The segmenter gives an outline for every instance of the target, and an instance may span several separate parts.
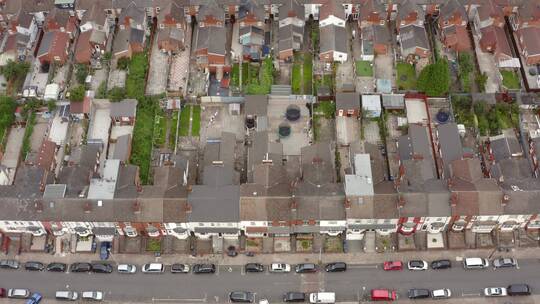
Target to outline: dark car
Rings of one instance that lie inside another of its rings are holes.
[[[7,269],[18,269],[19,267],[19,262],[15,260],[6,259],[4,260],[0,260],[0,268]]]
[[[441,260],[436,260],[431,263],[431,268],[434,269],[446,269],[451,268],[451,261],[447,259],[443,259]]]
[[[297,264],[295,268],[295,272],[298,273],[310,273],[317,272],[317,267],[315,264],[311,263],[304,263],[300,264]]]
[[[189,265],[185,264],[180,264],[176,263],[171,265],[171,273],[187,273],[191,270],[190,269]]]
[[[112,265],[104,263],[95,263],[91,265],[92,269],[92,272],[97,273],[112,273],[113,269]]]
[[[107,260],[109,257],[110,252],[111,244],[110,242],[101,242],[100,247],[100,259],[103,260]]]
[[[531,294],[531,290],[528,284],[512,284],[507,287],[507,291],[508,295],[512,296],[529,295]]]
[[[192,270],[194,274],[200,274],[211,273],[215,273],[216,268],[214,264],[196,264],[193,266],[193,270]]]
[[[89,263],[73,263],[72,265],[71,263],[70,270],[72,272],[90,272],[92,269],[92,265]]]
[[[254,295],[252,292],[242,291],[234,291],[230,293],[229,294],[229,299],[231,302],[248,303],[253,303],[254,301]]]
[[[249,263],[245,265],[245,271],[248,272],[264,272],[265,270],[264,266],[262,264],[258,263]]]
[[[55,262],[48,264],[46,269],[47,271],[56,272],[65,272],[67,267],[67,265],[63,263],[60,263]]]
[[[6,296],[6,290],[4,288],[0,288],[0,298],[2,298]]]
[[[409,289],[408,292],[408,298],[411,299],[416,299],[429,298],[430,296],[430,291],[427,289]]]
[[[327,264],[325,268],[326,272],[341,272],[346,271],[347,267],[346,263],[342,262],[333,262],[335,263],[331,263]]]
[[[305,293],[301,292],[288,292],[284,294],[283,298],[283,302],[305,302],[305,297],[306,299]]]
[[[24,266],[26,270],[35,271],[42,271],[45,267],[43,263],[34,261],[29,261],[25,263]]]

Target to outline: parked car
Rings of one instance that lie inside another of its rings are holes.
[[[192,269],[192,271],[194,274],[198,274],[215,273],[216,268],[214,264],[195,264]]]
[[[180,264],[176,263],[171,265],[171,273],[189,273],[190,269],[189,265],[185,264]]]
[[[12,298],[25,299],[29,297],[30,297],[30,291],[27,289],[16,288],[12,288],[8,290],[7,295],[8,298]]]
[[[283,298],[283,302],[305,302],[306,297],[305,293],[301,292],[288,292],[284,294]]]
[[[451,293],[452,294],[450,289],[437,289],[432,291],[432,298],[435,299],[446,299],[451,297]]]
[[[372,289],[371,292],[371,300],[374,301],[392,301],[397,299],[397,295],[396,291],[392,290],[384,289]]]
[[[431,263],[431,268],[434,269],[446,269],[451,268],[451,261],[447,259],[442,259],[444,260],[436,260]]]
[[[132,264],[119,264],[117,267],[117,269],[118,273],[131,274],[136,273],[137,269],[137,266]]]
[[[310,273],[317,272],[317,267],[315,264],[311,263],[304,263],[300,264],[297,264],[295,268],[295,272],[298,273]]]
[[[44,264],[40,262],[30,261],[24,264],[25,269],[31,271],[41,271],[45,268]]]
[[[325,266],[325,271],[328,272],[343,272],[347,270],[347,264],[343,262],[333,262],[335,263],[330,263]]]
[[[420,260],[412,260],[408,262],[408,269],[411,270],[427,270],[428,268],[428,264],[426,261]]]
[[[227,255],[230,257],[236,257],[238,254],[237,250],[236,252],[236,247],[234,246],[229,246],[227,249]]]
[[[147,263],[142,266],[141,271],[144,273],[163,273],[164,271],[164,265],[161,263]]]
[[[484,289],[484,295],[488,297],[494,297],[507,296],[508,294],[506,288],[502,287],[489,287]]]
[[[529,295],[531,294],[531,290],[528,284],[512,284],[507,287],[507,289],[508,295],[513,296],[525,295]]]
[[[496,268],[511,268],[516,267],[517,263],[517,261],[513,258],[499,258],[494,260],[493,261],[493,266]]]
[[[262,264],[258,263],[247,263],[245,266],[245,272],[264,272],[265,270],[264,266]]]
[[[90,263],[86,263],[82,262],[83,263],[75,263],[71,264],[70,269],[71,272],[88,272],[92,271],[92,266]]]
[[[103,260],[107,260],[109,257],[111,247],[111,243],[109,242],[101,242],[100,247],[100,259]]]
[[[474,257],[472,258],[466,258],[463,260],[463,264],[465,269],[483,269],[489,267],[489,262],[487,259],[483,258],[480,258]]]
[[[283,263],[272,263],[270,266],[270,272],[283,273],[287,273],[291,271],[291,267],[289,264]]]
[[[6,292],[5,288],[0,288],[0,298],[6,297]]]
[[[103,263],[94,263],[90,266],[92,266],[92,272],[97,273],[111,273],[113,272],[113,268],[111,264]]]
[[[335,303],[335,293],[333,292],[317,292],[313,293],[310,293],[309,298],[309,302],[312,303]]]
[[[79,297],[79,296],[78,292],[74,291],[64,290],[60,290],[62,291],[57,291],[55,294],[55,298],[59,300],[72,301],[76,301]]]
[[[64,263],[60,263],[55,262],[48,264],[46,269],[47,271],[56,272],[65,272],[67,268],[67,265]]]
[[[2,259],[4,260],[0,260],[0,268],[7,269],[18,269],[19,267],[19,263],[17,260],[7,259]]]
[[[253,303],[254,301],[254,295],[252,292],[244,291],[234,291],[229,293],[229,300],[232,302],[249,303]]]
[[[386,271],[391,271],[402,270],[403,268],[403,263],[400,261],[387,261],[383,263],[383,269]]]
[[[409,289],[408,292],[408,298],[411,299],[418,299],[429,298],[431,295],[430,291],[427,289]]]
[[[103,293],[100,291],[85,291],[83,292],[82,293],[82,299],[85,300],[98,301],[102,301],[103,299]]]
[[[40,293],[33,293],[30,298],[26,301],[26,304],[39,304],[43,297],[42,296]]]

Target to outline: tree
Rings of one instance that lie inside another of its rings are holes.
[[[447,60],[441,60],[437,62],[426,66],[421,72],[418,79],[418,86],[419,90],[425,92],[429,96],[443,96],[448,93],[450,86],[450,76],[448,64]]]
[[[123,88],[117,87],[113,87],[110,91],[109,89],[108,95],[107,97],[113,102],[118,102],[124,99],[125,99],[125,89]]]
[[[55,110],[57,106],[56,105],[56,101],[54,100],[49,100],[47,104],[48,110],[50,112],[51,112]]]
[[[30,68],[30,64],[27,62],[17,62],[10,60],[9,59],[7,63],[1,70],[1,72],[4,77],[9,81],[11,81],[17,78],[20,78],[25,77],[28,72]]]
[[[69,91],[69,97],[70,101],[76,102],[80,102],[83,101],[85,94],[85,87],[82,85],[78,85],[74,87]]]
[[[14,99],[10,97],[6,96],[0,96],[0,139],[4,134],[4,130],[8,128],[13,122],[14,118],[14,112],[16,108],[17,105]]]
[[[87,76],[88,76],[88,68],[86,65],[82,64],[77,64],[76,67],[76,73],[75,73],[77,81],[80,84],[84,84]]]

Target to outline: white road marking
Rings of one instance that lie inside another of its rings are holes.
[[[479,293],[462,293],[462,296],[465,297],[481,296],[481,294]]]
[[[152,298],[152,301],[155,302],[206,302],[206,299],[204,298],[194,298],[190,299],[176,298],[166,298],[160,299],[156,298]]]

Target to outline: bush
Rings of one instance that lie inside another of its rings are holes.
[[[17,105],[14,99],[10,97],[6,96],[0,96],[0,142],[6,131],[11,125],[13,122],[15,117],[14,114]]]
[[[102,81],[98,87],[95,97],[99,99],[107,98],[108,93],[107,90],[107,83],[106,81]]]
[[[477,74],[475,80],[477,85],[480,92],[485,92],[487,83],[488,77],[486,73],[480,73],[482,74]]]
[[[121,57],[117,62],[117,69],[122,70],[127,70],[128,66],[129,66],[130,62],[129,58],[125,57]]]
[[[74,87],[69,91],[69,100],[75,102],[79,102],[83,101],[85,94],[86,89],[85,88],[83,85],[78,85]]]
[[[76,66],[76,70],[75,74],[77,82],[80,84],[84,84],[87,76],[88,76],[88,68],[86,65],[82,64],[77,64]]]
[[[124,99],[125,99],[125,97],[126,93],[124,88],[116,87],[115,87],[108,91],[107,97],[113,102],[118,102]]]
[[[447,95],[450,87],[450,76],[448,64],[447,60],[441,60],[437,62],[426,66],[422,71],[419,76],[418,81],[418,86],[419,90],[425,92],[429,96],[434,96],[434,97]]]

